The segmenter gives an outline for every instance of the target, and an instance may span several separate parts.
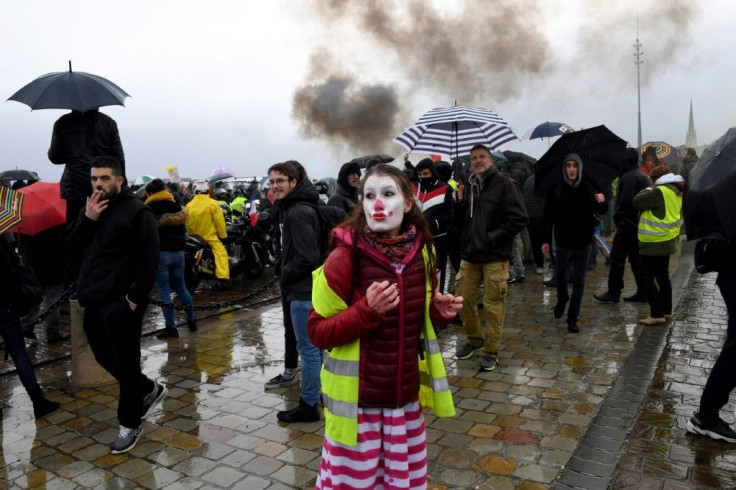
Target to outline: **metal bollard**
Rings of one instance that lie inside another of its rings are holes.
[[[70,311],[71,325],[70,329],[71,337],[71,362],[72,370],[71,385],[81,387],[92,387],[101,386],[115,382],[115,379],[103,368],[98,364],[90,347],[83,329],[84,308],[80,306],[77,302],[70,302]]]

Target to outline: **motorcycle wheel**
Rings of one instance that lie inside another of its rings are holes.
[[[259,250],[260,247],[255,243],[251,243],[249,246],[245,247],[245,255],[243,267],[243,272],[246,277],[250,279],[254,279],[260,277],[265,268],[265,264],[261,257]]]
[[[202,279],[202,274],[198,272],[194,272],[191,267],[185,267],[185,285],[190,294],[194,294]]]

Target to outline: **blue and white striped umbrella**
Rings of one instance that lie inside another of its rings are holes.
[[[453,106],[446,108],[435,108],[426,113],[411,126],[402,131],[393,141],[404,147],[408,151],[416,151],[455,157],[469,153],[473,146],[480,144],[486,145],[492,150],[497,150],[503,145],[518,138],[511,129],[508,123],[496,113],[490,110],[463,106]]]

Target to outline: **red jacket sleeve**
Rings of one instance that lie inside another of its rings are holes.
[[[328,349],[350,343],[379,326],[383,318],[372,310],[368,305],[365,297],[353,291],[352,284],[353,265],[352,249],[347,246],[338,246],[329,256],[324,267],[324,272],[329,286],[349,307],[333,316],[327,318],[323,317],[311,309],[308,321],[308,328],[310,339],[315,346],[322,349]]]

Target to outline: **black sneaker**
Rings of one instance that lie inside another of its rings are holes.
[[[479,367],[481,371],[491,371],[495,369],[498,364],[497,358],[485,355],[480,358],[479,363]]]
[[[154,382],[154,388],[151,393],[145,396],[143,402],[143,418],[148,417],[153,412],[156,407],[162,400],[166,394],[167,390],[165,386],[157,382]]]
[[[618,295],[611,294],[611,293],[607,291],[604,293],[596,293],[593,295],[596,300],[603,302],[609,302],[616,303],[620,302],[620,296]]]
[[[736,432],[725,422],[720,417],[710,420],[702,420],[697,413],[687,422],[687,431],[696,434],[707,436],[717,440],[722,440],[731,443],[736,443]]]
[[[282,422],[290,423],[295,422],[315,422],[320,420],[320,416],[317,404],[313,405],[309,405],[300,398],[299,405],[291,410],[281,411],[277,412],[277,419]]]
[[[195,332],[198,330],[198,326],[197,325],[196,320],[187,320],[187,324],[190,332]]]
[[[124,453],[132,449],[136,444],[142,435],[142,426],[138,426],[137,428],[129,428],[121,425],[119,429],[119,433],[111,448],[111,454],[119,454]]]
[[[576,320],[569,320],[568,318],[567,322],[568,326],[568,331],[571,333],[579,333],[579,328],[578,324]]]
[[[466,344],[456,352],[456,357],[461,360],[469,359],[474,353],[482,349],[483,346],[474,346],[470,344]]]
[[[296,369],[290,373],[285,372],[276,376],[265,383],[265,389],[268,390],[294,385],[298,383],[298,378]]]

